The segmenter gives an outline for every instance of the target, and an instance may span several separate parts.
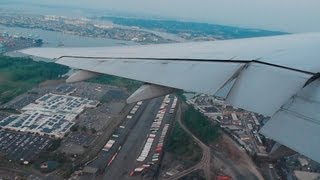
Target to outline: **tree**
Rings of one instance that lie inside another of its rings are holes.
[[[94,128],[91,128],[91,133],[94,134],[97,132]]]
[[[56,139],[55,141],[54,139],[49,149],[47,150],[51,151],[54,151],[60,147],[61,143],[61,139]]]
[[[81,129],[83,132],[87,132],[87,128],[84,126],[82,126]]]
[[[74,125],[69,129],[73,132],[79,131],[78,130],[78,125]]]

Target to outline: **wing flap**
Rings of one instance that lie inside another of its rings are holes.
[[[83,58],[61,57],[56,63],[62,64],[73,68],[118,76],[164,86],[195,92],[199,92],[213,95],[237,70],[244,65],[241,63],[227,63],[223,62],[189,61],[161,60],[131,59],[105,59]]]
[[[319,114],[320,106],[320,80],[316,80],[316,81],[302,89],[299,93],[291,98],[266,124],[261,130],[260,133],[306,156],[316,161],[320,162],[320,155],[319,151],[320,143],[320,112]]]
[[[273,115],[288,99],[301,89],[305,83],[311,76],[311,75],[279,68],[256,63],[250,63],[247,67],[242,70],[226,98],[226,102],[235,106],[251,111],[260,113],[264,115],[269,116]]]

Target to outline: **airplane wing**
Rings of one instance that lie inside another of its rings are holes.
[[[261,133],[287,146],[300,153],[320,162],[320,155],[318,151],[320,147],[320,88],[319,72],[320,68],[319,54],[320,50],[320,33],[308,33],[256,38],[203,42],[195,42],[168,44],[112,47],[82,48],[34,48],[22,50],[23,53],[46,58],[55,59],[57,63],[69,66],[83,71],[71,77],[70,82],[80,80],[100,74],[109,74],[145,82],[154,86],[144,87],[133,94],[139,99],[149,92],[163,92],[168,93],[172,90],[178,89],[215,95],[224,98],[226,102],[237,107],[272,117],[270,121],[262,128]],[[137,100],[133,97],[132,101]]]

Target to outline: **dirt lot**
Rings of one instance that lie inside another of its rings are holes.
[[[251,159],[242,148],[235,143],[230,137],[223,133],[220,139],[216,143],[211,146],[211,153],[213,161],[211,167],[215,175],[227,175],[231,177],[236,180],[259,180],[264,179]]]

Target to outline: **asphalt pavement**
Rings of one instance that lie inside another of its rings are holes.
[[[119,179],[123,180],[128,179],[141,179],[141,176],[137,176],[131,177],[129,175],[132,170],[136,167],[136,159],[139,155],[143,147],[151,125],[155,116],[157,113],[161,104],[163,98],[151,99],[147,106],[144,110],[142,115],[139,118],[135,125],[130,129],[128,129],[130,132],[120,150],[114,160],[110,166],[106,168],[105,172],[102,179],[111,180]]]

